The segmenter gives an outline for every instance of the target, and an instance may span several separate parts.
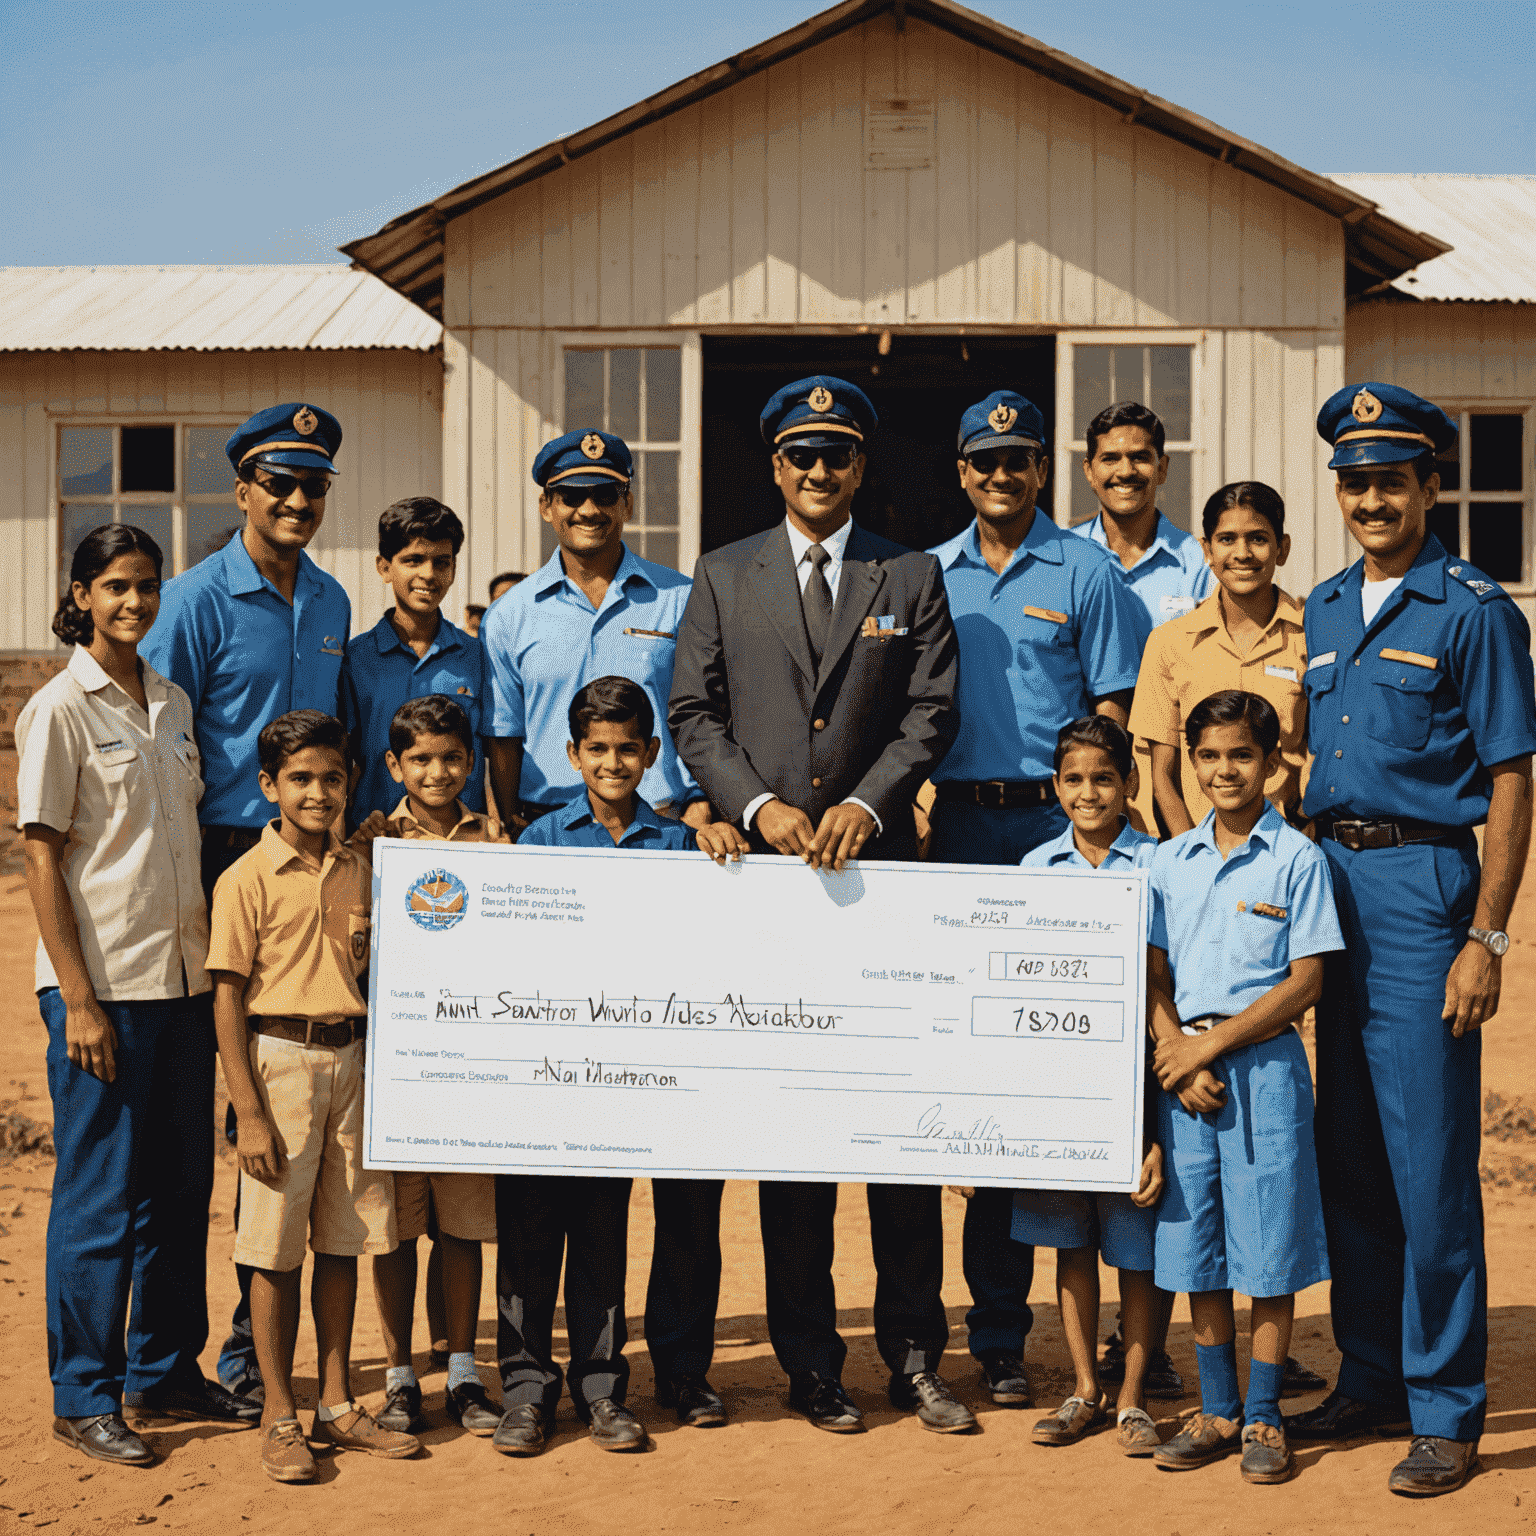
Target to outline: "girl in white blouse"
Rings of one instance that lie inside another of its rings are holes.
[[[205,1382],[196,1363],[207,1337],[205,1248],[212,1181],[214,1046],[206,959],[209,929],[199,874],[200,764],[187,695],[140,660],[136,648],[158,615],[162,553],[150,536],[130,525],[106,525],[87,534],[73,557],[70,583],[53,621],[54,633],[74,647],[67,667],[28,702],[17,721],[19,825],[24,829],[29,889],[40,931],[35,984],[48,1034],[47,1073],[54,1108],[57,1160],[47,1244],[47,1319],[56,1437],[95,1459],[132,1466],[155,1456],[122,1419],[123,1404],[147,1414],[255,1421],[260,1408]]]

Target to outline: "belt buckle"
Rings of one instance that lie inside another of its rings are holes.
[[[1007,786],[1004,781],[982,781],[976,786],[977,802],[982,808],[1005,809]],[[987,797],[983,798],[983,791],[988,792]]]
[[[1365,835],[1365,823],[1361,820],[1346,820],[1335,818],[1331,829],[1333,838],[1352,851],[1362,851],[1366,848]]]

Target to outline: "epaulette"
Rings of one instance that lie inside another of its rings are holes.
[[[1487,601],[1496,596],[1509,596],[1500,583],[1493,581],[1477,568],[1461,563],[1446,565],[1446,574],[1455,579],[1474,593],[1480,601]]]

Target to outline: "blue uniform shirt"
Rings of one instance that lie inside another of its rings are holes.
[[[565,575],[559,549],[539,571],[503,595],[485,614],[481,634],[492,701],[488,735],[499,738],[525,741],[519,798],[538,804],[563,803],[583,787],[567,756],[568,711],[575,694],[589,682],[606,675],[625,676],[645,688],[652,705],[661,746],[656,763],[643,777],[641,792],[652,803],[681,803],[699,798],[698,787],[678,757],[666,724],[678,629],[692,582],[677,571],[637,558],[627,547],[598,610]]]
[[[391,719],[407,701],[436,693],[452,698],[467,711],[477,742],[483,736],[484,666],[480,642],[440,615],[439,630],[422,658],[398,636],[386,614],[375,626],[348,643],[343,685],[344,718],[362,774],[349,811],[354,823],[361,822],[375,809],[389,815],[402,794],[385,765]],[[475,765],[460,797],[470,812],[485,812],[484,752],[477,744]]]
[[[1528,622],[1501,587],[1465,561],[1449,556],[1433,535],[1367,631],[1362,612],[1363,559],[1315,587],[1306,604],[1308,744],[1314,758],[1304,804],[1306,814],[1354,818],[1400,817],[1459,827],[1485,822],[1491,796],[1490,766],[1536,751],[1536,704]]]
[[[1162,512],[1157,513],[1155,541],[1136,564],[1127,570],[1114,555],[1110,557],[1123,579],[1145,606],[1153,627],[1191,611],[1215,589],[1215,576],[1207,564],[1198,538],[1174,525]],[[1108,551],[1102,512],[1085,523],[1075,526],[1071,531]]]
[[[164,585],[159,618],[139,648],[148,664],[186,691],[192,703],[206,789],[197,811],[201,825],[263,828],[272,816],[258,785],[257,735],[264,726],[285,713],[307,707],[338,716],[341,672],[350,625],[350,603],[342,586],[301,551],[292,605],[258,571],[238,533],[219,551]]]
[[[695,831],[679,822],[660,817],[642,797],[637,796],[635,815],[619,844],[615,845],[608,831],[593,815],[584,786],[583,791],[568,803],[538,818],[523,832],[518,841],[520,846],[574,847],[633,850],[698,851]]]
[[[1071,870],[1087,870],[1091,872],[1116,873],[1129,869],[1149,868],[1159,844],[1157,839],[1139,831],[1130,825],[1128,818],[1122,817],[1121,830],[1097,871],[1077,849],[1071,824],[1062,834],[1028,852],[1020,861],[1020,867],[1031,868],[1059,867]]]
[[[1145,612],[1116,571],[1114,561],[1091,543],[1060,529],[1038,508],[1028,534],[1001,575],[993,572],[981,554],[976,521],[961,534],[931,551],[940,561],[960,649],[958,703],[962,721],[958,737],[932,778],[936,781],[1030,780],[1051,777],[1057,736],[1063,726],[1092,712],[1092,699],[1134,687],[1149,626]]]
[[[1246,839],[1223,860],[1215,844],[1215,812],[1208,813],[1198,827],[1158,846],[1151,865],[1152,928],[1148,943],[1167,952],[1175,985],[1175,1004],[1181,1021],[1240,1013],[1285,979],[1292,960],[1344,949],[1326,857],[1306,836],[1288,824],[1270,804]]]

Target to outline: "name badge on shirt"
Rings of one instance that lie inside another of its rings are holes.
[[[321,653],[329,655],[344,656],[344,645],[341,637],[332,635],[325,635],[322,640]]]
[[[1192,611],[1196,605],[1196,601],[1193,597],[1178,595],[1165,595],[1160,600],[1160,610],[1163,615],[1169,617],[1178,616]]]
[[[1060,625],[1068,624],[1069,616],[1065,613],[1029,605],[1024,605],[1022,611],[1027,616],[1040,619]]]
[[[1284,920],[1287,916],[1287,909],[1264,902],[1254,902],[1251,909],[1254,914],[1269,917],[1275,919]]]
[[[1313,657],[1309,660],[1307,670],[1309,671],[1315,668],[1335,662],[1337,657],[1337,651],[1329,651]]]
[[[626,636],[630,636],[676,640],[675,632],[668,632],[651,629],[627,627],[622,631]]]
[[[1294,667],[1279,665],[1265,665],[1265,675],[1281,678],[1293,682],[1298,681],[1297,673]]]
[[[1382,659],[1398,661],[1430,670],[1438,670],[1438,659],[1421,653],[1387,647],[1381,650],[1380,655]]]

